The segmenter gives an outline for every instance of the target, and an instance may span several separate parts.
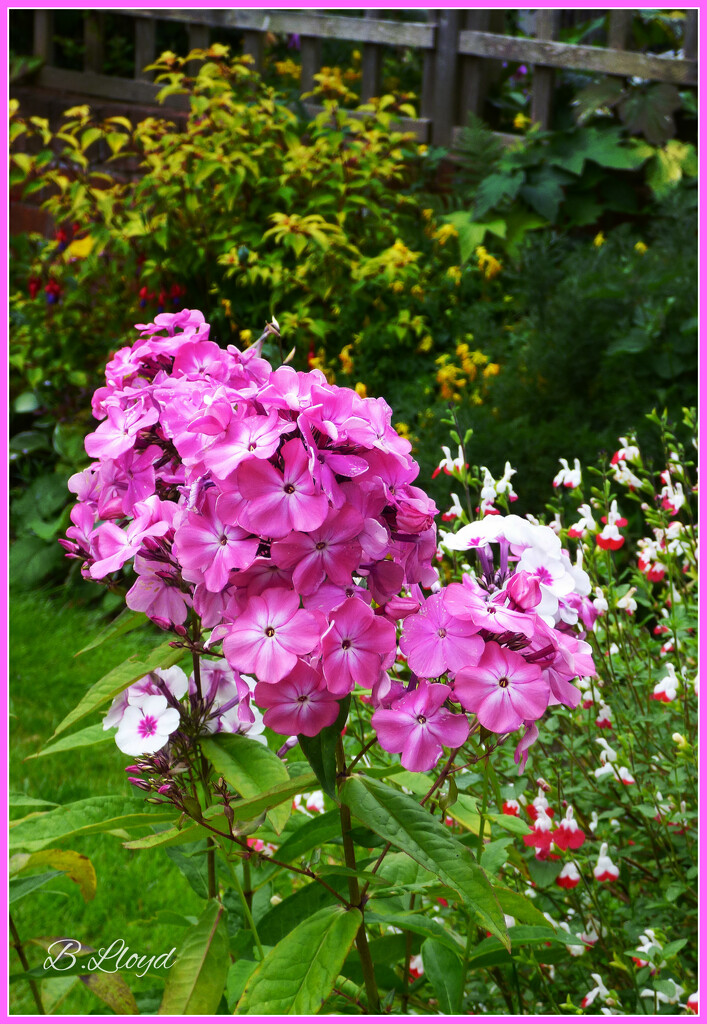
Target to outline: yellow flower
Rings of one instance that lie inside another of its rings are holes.
[[[427,334],[421,340],[417,347],[417,351],[424,353],[431,351],[433,344],[433,339],[431,335]]]
[[[246,346],[250,345],[252,338],[252,331],[249,329],[245,329],[240,332],[240,338],[243,343]]]
[[[422,209],[422,216],[425,221],[429,221],[432,219],[434,211],[430,208]]]
[[[502,268],[501,263],[482,246],[477,246],[475,252],[478,262],[478,268],[483,274],[486,280],[491,280],[501,272]]]
[[[483,399],[477,389],[472,392],[471,398],[472,404],[477,405],[483,405]]]
[[[605,243],[606,239],[604,233],[600,231],[593,240],[593,245],[598,248],[599,248]]]
[[[428,146],[424,144],[422,144],[418,146],[418,154],[422,156],[426,155],[426,154],[428,150]]]
[[[404,291],[404,285],[402,281],[396,280],[391,283],[390,288],[394,293],[399,294]]]
[[[410,428],[406,423],[402,422],[398,422],[394,424],[394,428],[400,436],[405,438],[409,438],[410,434]]]
[[[343,372],[349,375],[353,374],[354,364],[351,354],[352,346],[353,345],[349,344],[342,349],[339,355],[339,358],[342,364]]]
[[[475,350],[471,355],[472,361],[477,365],[481,366],[485,365],[488,361],[488,357],[484,353],[479,350]]]
[[[484,377],[487,378],[498,375],[500,371],[500,365],[496,363],[491,362],[486,366],[482,372]]]
[[[513,124],[516,129],[523,130],[532,124],[532,120],[522,113],[518,112],[515,116]]]
[[[301,76],[301,67],[289,58],[283,61],[275,61],[275,68],[278,74],[285,76],[289,76],[296,80],[299,80]]]
[[[458,237],[458,232],[452,224],[443,224],[435,231],[432,237],[439,242],[440,246],[443,246],[449,238]]]
[[[357,382],[354,389],[358,395],[362,398],[367,398],[367,389],[366,385],[362,382]]]
[[[640,240],[635,243],[634,248],[636,252],[642,255],[648,250],[648,246],[642,241]]]
[[[420,286],[416,284],[410,289],[410,293],[411,297],[415,298],[420,300],[424,298],[424,291]]]
[[[446,274],[447,277],[454,281],[455,285],[459,285],[461,278],[461,271],[460,267],[456,266],[452,266],[447,269]]]

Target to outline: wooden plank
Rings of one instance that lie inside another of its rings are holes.
[[[156,41],[156,19],[135,19],[134,23],[135,57],[135,78],[142,81],[152,81],[153,72],[145,72],[144,68],[155,61]]]
[[[321,38],[332,38],[364,43],[376,43],[397,46],[407,46],[429,49],[434,46],[434,29],[427,24],[312,14],[296,10],[266,11],[255,9],[236,10],[227,8],[213,9],[141,9],[121,8],[121,13],[137,17],[154,17],[164,20],[199,23],[215,27],[231,28],[279,34],[296,34]]]
[[[33,28],[33,55],[42,58],[46,64],[51,64],[53,57],[53,10],[42,9],[34,11]]]
[[[480,117],[483,113],[485,102],[489,87],[502,73],[501,64],[495,61],[469,56],[461,57],[460,119],[465,124],[470,111]],[[474,10],[465,12],[464,25],[466,29],[493,33],[502,32],[504,21],[504,10]]]
[[[627,45],[633,17],[633,11],[628,9],[615,9],[610,12],[609,18],[608,45],[609,49],[618,50],[625,50]]]
[[[44,67],[39,72],[36,80],[39,87],[64,91],[80,95],[129,103],[135,103],[147,105],[157,105],[156,97],[163,85],[119,77],[48,67]],[[188,101],[186,96],[169,96],[165,101],[164,106],[173,109],[188,110]]]
[[[321,40],[316,37],[301,37],[300,45],[301,67],[300,89],[302,93],[310,91],[315,87],[314,75],[319,73],[321,69]]]
[[[461,30],[459,40],[459,53],[497,59],[596,72],[624,77],[639,77],[657,81],[665,81],[677,84],[697,84],[697,61],[656,56],[650,56],[632,52],[533,39],[527,39],[481,32]]]
[[[362,51],[362,64],[361,97],[364,102],[376,96],[380,96],[381,88],[382,53],[380,46],[372,43],[364,43]],[[369,9],[365,11],[364,18],[369,21],[376,20],[377,9]]]
[[[554,72],[548,67],[541,65],[533,65],[531,117],[534,124],[539,124],[544,129],[548,129],[550,125],[554,79]],[[548,9],[544,9],[536,11],[536,38],[541,39],[553,39],[557,31],[558,19],[558,12]]]
[[[445,147],[451,143],[452,128],[455,123],[457,101],[458,59],[458,38],[460,23],[460,12],[455,9],[441,9],[437,11],[438,23],[435,68],[434,98],[432,120],[432,144]]]
[[[102,73],[104,61],[104,40],[105,36],[104,27],[105,18],[103,12],[90,10],[84,12],[83,36],[84,40],[84,70],[95,73]]]

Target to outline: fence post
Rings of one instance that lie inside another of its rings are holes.
[[[42,9],[34,11],[33,35],[33,56],[41,57],[46,65],[52,65],[54,55],[53,32],[53,10]]]
[[[300,89],[301,93],[310,91],[315,87],[314,75],[320,72],[321,66],[321,40],[318,38],[305,36],[301,38],[300,48],[301,60],[301,69]]]
[[[460,22],[460,12],[455,9],[438,9],[437,14],[438,20],[435,53],[434,93],[433,110],[432,143],[438,146],[449,146],[452,138],[452,129],[455,123],[457,100],[457,86],[458,38]]]
[[[104,13],[99,11],[87,11],[84,15],[84,21],[83,32],[85,52],[84,57],[84,71],[95,73],[101,73],[103,69],[104,57],[104,28],[105,20]]]
[[[152,18],[136,18],[134,23],[135,59],[135,70],[134,75],[137,80],[151,81],[154,73],[145,71],[144,68],[155,60],[156,40],[156,21]]]
[[[208,49],[209,45],[209,26],[195,23],[191,23],[187,25],[188,37],[188,45],[190,50],[197,49]]]
[[[254,60],[254,67],[258,72],[262,71],[264,54],[264,33],[259,31],[245,31],[243,37],[243,53],[251,56]]]
[[[609,15],[608,46],[611,49],[622,50],[626,49],[634,11],[625,9],[613,9]]]
[[[685,59],[693,61],[697,59],[698,42],[698,10],[692,10],[687,12],[684,33],[684,47],[683,45]]]
[[[423,58],[422,83],[420,106],[420,116],[429,119],[433,118],[435,85],[435,71],[436,61],[434,49],[426,49]],[[427,10],[427,23],[436,24],[436,10]]]
[[[468,113],[472,113],[480,117],[483,115],[487,92],[490,84],[501,75],[501,62],[466,55],[461,58],[461,67],[462,81],[460,93],[460,124],[465,126]],[[466,11],[464,18],[464,27],[468,30],[503,33],[504,12],[500,10]]]
[[[533,65],[533,76],[532,121],[540,124],[543,129],[548,129],[550,125],[554,71],[550,68],[539,65]],[[536,39],[553,39],[556,33],[557,11],[553,10],[543,9],[536,12]]]
[[[378,45],[364,42],[362,50],[362,70],[361,97],[364,102],[380,94],[381,78],[381,50]],[[365,10],[364,18],[370,20],[377,18],[379,11],[375,9]]]

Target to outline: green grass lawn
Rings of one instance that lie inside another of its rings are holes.
[[[31,760],[25,759],[37,751],[89,687],[115,665],[138,651],[146,652],[165,640],[163,633],[142,630],[123,636],[79,657],[73,657],[107,622],[99,610],[67,601],[65,595],[19,594],[12,597],[10,619],[10,791],[62,804],[94,796],[134,794],[138,809],[142,800],[127,781],[124,769],[129,761],[112,742]],[[66,846],[90,857],[98,876],[95,899],[85,904],[77,886],[62,876],[13,905],[13,917],[22,942],[38,936],[72,937],[98,949],[122,938],[133,952],[151,955],[168,951],[180,941],[184,929],[168,922],[170,909],[185,915],[198,915],[202,903],[164,851],[125,851],[119,837],[103,835],[68,840]],[[71,1014],[111,1012],[78,981],[65,994],[70,978],[42,982],[42,996],[48,1013]],[[10,1010],[16,1014],[37,1012],[27,982],[19,981],[12,986]],[[136,994],[154,990],[156,980],[127,973],[125,979]],[[31,966],[42,964],[45,954],[38,946],[28,945],[25,951]],[[15,953],[11,956],[11,974],[22,970]],[[97,714],[79,723],[79,729],[101,720]],[[23,816],[30,808],[16,808],[11,817]]]

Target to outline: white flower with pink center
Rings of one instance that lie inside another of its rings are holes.
[[[151,695],[139,706],[130,705],[126,708],[116,735],[116,744],[122,752],[131,756],[156,752],[162,749],[179,726],[180,716],[176,708],[168,706],[167,698],[162,695]]]

